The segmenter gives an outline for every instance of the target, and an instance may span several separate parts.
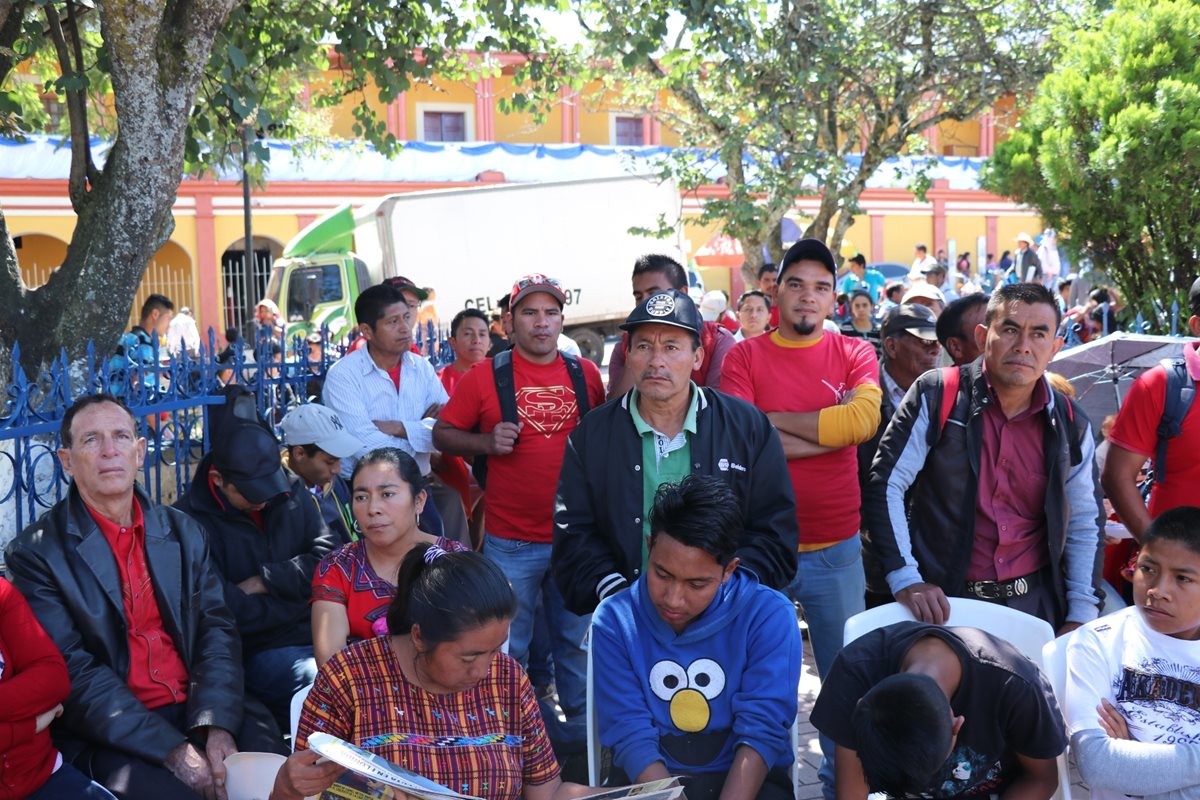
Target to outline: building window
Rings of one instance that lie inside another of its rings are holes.
[[[619,146],[639,146],[644,145],[644,126],[642,117],[622,116],[615,116],[614,121],[614,145]]]
[[[424,111],[423,116],[423,140],[433,142],[467,142],[467,134],[466,115],[462,112],[434,111]]]

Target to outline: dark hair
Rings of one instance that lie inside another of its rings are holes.
[[[952,338],[970,339],[970,335],[962,330],[963,319],[968,312],[979,306],[987,306],[988,298],[981,294],[971,294],[960,298],[947,305],[936,321],[936,335],[941,345],[945,347],[948,340]]]
[[[1003,251],[1001,255],[1001,259],[1002,259],[1010,255],[1011,251],[1007,249]]]
[[[325,452],[315,444],[310,443],[306,444],[288,445],[288,453],[294,448],[299,448],[307,457],[312,458],[316,456],[319,452]]]
[[[852,304],[854,299],[861,297],[866,299],[874,306],[874,301],[869,292],[859,289],[852,292],[849,298],[849,302]]]
[[[923,243],[920,243],[915,246],[915,249],[928,253],[928,249],[927,245]]]
[[[1189,294],[1191,313],[1194,316],[1200,316],[1200,278],[1196,278],[1189,290]]]
[[[635,263],[632,274],[635,277],[644,273],[657,272],[664,275],[671,287],[686,293],[688,286],[688,279],[686,271],[679,263],[669,256],[660,254],[647,254],[638,258]]]
[[[366,288],[361,292],[355,302],[355,313],[358,324],[365,324],[373,330],[388,308],[398,303],[406,303],[400,290],[389,284],[380,284]]]
[[[758,270],[757,278],[760,280],[765,275],[769,273],[774,274],[777,270],[776,265],[769,262],[766,262]]]
[[[238,328],[232,327],[225,330],[225,338],[228,344],[231,345],[238,341],[241,337]]]
[[[768,310],[772,307],[770,299],[765,293],[760,290],[755,289],[746,291],[739,297],[736,303],[736,310],[740,311],[743,304],[747,299],[755,297],[760,298],[765,304]]]
[[[497,299],[497,306],[501,309],[502,313],[509,310],[511,299],[511,294],[506,294]]]
[[[1067,277],[1063,277],[1058,279],[1056,283],[1056,288],[1061,291],[1064,288],[1072,285],[1073,282],[1071,278]]]
[[[517,609],[517,598],[503,572],[492,560],[475,551],[441,552],[426,560],[433,545],[422,543],[412,548],[403,560],[398,573],[396,595],[387,612],[388,631],[393,635],[409,633],[414,626],[419,626],[423,639],[433,645],[455,640],[465,631],[477,628],[491,621],[512,619]]]
[[[155,293],[148,296],[142,305],[140,311],[139,321],[145,321],[155,310],[170,311],[174,311],[174,305],[172,301],[164,295]]]
[[[891,299],[892,295],[898,293],[902,295],[904,291],[904,285],[900,283],[896,283],[886,288],[885,291],[884,296]]]
[[[381,447],[370,451],[357,461],[352,472],[349,484],[352,493],[354,488],[354,482],[358,474],[364,467],[379,464],[387,464],[393,467],[402,481],[408,484],[414,498],[421,492],[425,490],[425,481],[415,460],[407,453],[395,447]]]
[[[1196,554],[1200,554],[1200,507],[1192,506],[1180,506],[1164,512],[1154,519],[1146,529],[1141,539],[1141,544],[1145,545],[1159,539],[1178,542]]]
[[[459,329],[465,319],[474,318],[481,320],[485,323],[485,328],[489,323],[487,315],[479,309],[475,308],[467,308],[458,312],[453,318],[451,323],[450,332],[450,337],[456,337]]]
[[[701,549],[710,555],[722,566],[726,565],[734,555],[742,537],[744,522],[741,506],[736,495],[724,481],[716,477],[692,474],[685,477],[677,483],[665,483],[658,488],[650,513],[650,547],[653,548],[658,536],[664,534],[687,546]]]
[[[916,796],[927,790],[950,752],[953,735],[952,711],[947,697],[933,678],[923,674],[899,673],[885,678],[869,690],[856,704],[851,716],[855,750],[858,754],[870,792],[884,792],[893,796]]]
[[[98,393],[79,396],[71,405],[63,415],[60,427],[60,438],[62,446],[69,448],[72,444],[71,426],[75,417],[86,408],[104,403],[110,403],[121,409],[129,416],[135,436],[138,432],[138,425],[135,417],[124,401],[109,393]]]
[[[1119,330],[1119,325],[1116,314],[1111,305],[1105,304],[1101,304],[1092,309],[1089,313],[1089,318],[1101,326],[1104,333],[1111,333]]]
[[[1108,289],[1104,287],[1098,287],[1089,292],[1088,299],[1098,304],[1111,303],[1112,299]]]
[[[1018,283],[1004,285],[996,289],[989,299],[984,323],[989,327],[1003,307],[1010,302],[1017,301],[1027,304],[1046,304],[1054,311],[1056,331],[1061,319],[1061,312],[1053,295],[1049,290],[1040,284],[1034,283]]]
[[[849,259],[849,261],[857,263],[865,267],[866,263],[865,257],[861,253],[857,253]]]

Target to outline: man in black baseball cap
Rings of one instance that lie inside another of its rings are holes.
[[[316,678],[308,600],[314,570],[321,559],[334,548],[335,540],[311,496],[305,491],[289,491],[289,482],[282,467],[279,442],[259,420],[239,420],[221,429],[210,452],[200,461],[189,490],[175,506],[198,521],[207,531],[213,560],[222,579],[225,601],[234,615],[243,644],[246,690],[265,704],[285,731],[288,725],[291,695]]]
[[[701,336],[703,320],[695,304],[685,292],[670,288],[646,296],[620,327],[629,333],[625,365],[635,384],[627,393],[591,412],[569,438],[559,482],[555,516],[554,575],[569,609],[579,614],[590,613],[602,598],[627,587],[646,569],[645,538],[649,531],[649,511],[659,485],[678,482],[689,474],[714,475],[726,481],[738,494],[746,525],[737,557],[768,586],[781,589],[794,576],[797,535],[794,500],[781,444],[765,415],[750,404],[693,382],[692,374],[704,357]]]

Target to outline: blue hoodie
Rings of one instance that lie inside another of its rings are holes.
[[[750,745],[770,767],[788,768],[793,762],[788,731],[795,720],[802,647],[793,605],[782,594],[760,585],[753,573],[739,568],[715,595],[709,607],[678,636],[658,614],[648,594],[644,575],[628,590],[606,599],[594,613],[592,628],[594,695],[600,741],[613,750],[615,764],[634,781],[647,766],[661,759],[672,774],[729,771],[737,746]]]

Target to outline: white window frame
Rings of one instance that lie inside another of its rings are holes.
[[[415,107],[418,141],[426,141],[424,116],[426,112],[445,113],[460,113],[464,114],[466,142],[476,142],[475,131],[475,108],[473,103],[441,103],[417,102]]]
[[[643,124],[643,141],[641,146],[646,146],[646,137],[644,125],[644,121],[647,115],[624,111],[613,111],[609,113],[609,141],[611,146],[617,146],[616,124],[618,117],[636,119]]]

